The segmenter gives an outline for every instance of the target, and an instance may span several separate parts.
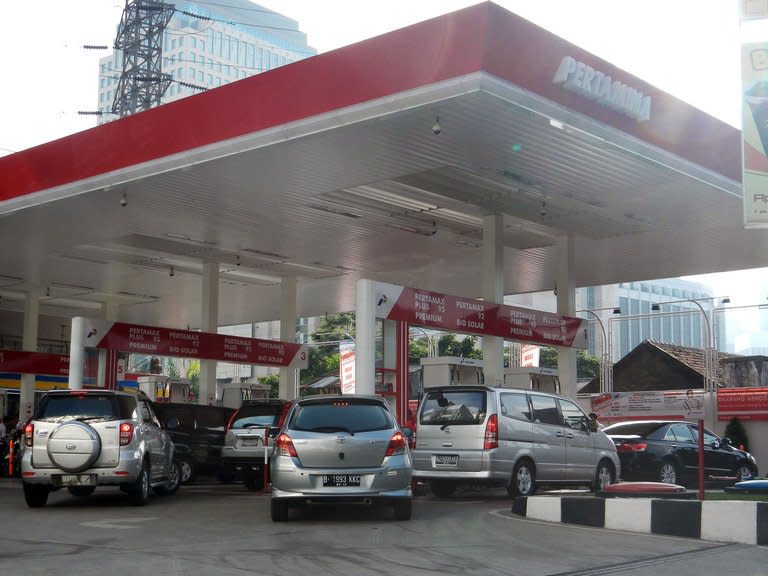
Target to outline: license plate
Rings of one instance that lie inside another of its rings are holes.
[[[322,481],[324,487],[347,487],[351,486],[360,487],[361,478],[360,475],[323,475]]]
[[[246,446],[259,446],[263,443],[262,442],[260,438],[256,438],[250,439],[251,438],[246,438],[240,440],[241,445]]]
[[[435,455],[435,465],[444,466],[457,466],[459,459],[459,455]]]
[[[96,476],[88,474],[81,474],[77,475],[61,475],[61,486],[92,486],[96,485]]]

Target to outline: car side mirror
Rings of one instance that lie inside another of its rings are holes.
[[[729,446],[733,446],[733,444],[730,438],[726,437],[725,437],[721,439],[721,443],[724,445]]]
[[[716,450],[720,448],[721,448],[721,443],[718,441],[716,440],[711,443],[711,448]]]
[[[590,418],[587,422],[587,429],[591,432],[597,432],[599,428],[597,420],[593,418]]]

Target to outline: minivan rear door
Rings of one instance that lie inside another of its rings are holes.
[[[485,424],[487,416],[489,391],[482,388],[465,388],[456,387],[428,390],[421,403],[416,438],[416,451],[429,454],[430,460],[429,468],[433,469],[463,471],[480,471],[483,464],[482,456],[485,434]]]

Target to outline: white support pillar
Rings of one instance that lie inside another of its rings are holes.
[[[39,294],[35,289],[26,295],[24,310],[22,345],[24,352],[37,352],[38,348],[39,302]],[[26,422],[32,415],[34,409],[35,389],[35,374],[31,374],[23,373],[21,377],[20,399],[19,410],[19,421]]]
[[[281,283],[280,328],[280,340],[287,342],[296,342],[297,302],[297,277],[282,277]],[[279,398],[292,401],[298,397],[298,370],[282,366],[279,370]]]
[[[503,257],[504,253],[503,236],[503,217],[499,213],[483,217],[483,245],[482,250],[483,280],[483,297],[486,302],[503,304],[504,292],[504,280]],[[504,377],[504,365],[503,352],[504,338],[492,336],[483,336],[482,343],[484,380],[487,385],[493,386],[502,385]]]
[[[201,327],[203,332],[217,333],[218,325],[219,285],[219,262],[203,262],[202,293]],[[216,397],[216,370],[217,362],[213,360],[206,360],[200,359],[199,399],[198,404],[211,405],[215,403]]]
[[[375,333],[376,329],[375,294],[375,282],[371,280],[358,280],[356,300],[356,339],[355,372],[355,393],[360,394],[374,395],[375,391]]]
[[[70,354],[68,384],[68,389],[82,389],[83,385],[83,377],[85,357],[85,342],[86,338],[85,329],[85,318],[79,316],[73,318],[71,324],[70,349]]]
[[[557,248],[558,254],[556,277],[557,313],[564,316],[575,317],[575,281],[573,277],[573,273],[575,258],[575,244],[573,236],[569,235],[560,238]],[[565,347],[557,347],[558,373],[561,386],[561,393],[565,396],[576,399],[577,390],[577,374],[576,363],[577,353],[576,349]]]

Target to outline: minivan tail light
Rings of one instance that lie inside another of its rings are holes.
[[[647,443],[643,442],[625,442],[617,445],[617,451],[626,453],[643,452],[647,449]]]
[[[393,434],[390,440],[390,442],[385,453],[385,456],[391,456],[397,454],[403,453],[406,448],[406,441],[405,437],[402,433],[398,431]]]
[[[298,457],[297,453],[294,446],[291,437],[284,433],[282,433],[277,437],[275,447],[279,455],[283,456]]]
[[[486,425],[483,450],[486,450],[496,448],[498,448],[498,419],[496,414],[491,414]]]
[[[24,433],[25,445],[30,448],[33,444],[33,440],[34,426],[32,423],[27,423],[24,428]]]
[[[119,427],[119,445],[124,446],[129,445],[133,438],[134,424],[127,422],[122,422]]]

